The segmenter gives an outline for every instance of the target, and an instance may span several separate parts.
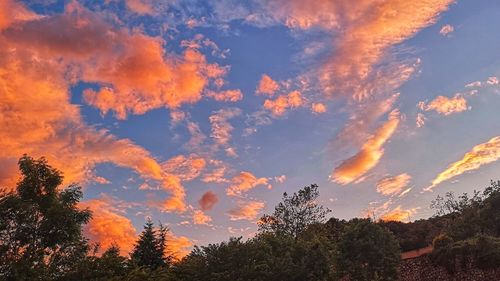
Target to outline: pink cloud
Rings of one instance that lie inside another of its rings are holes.
[[[454,27],[452,25],[448,24],[443,26],[441,27],[443,28],[441,28],[439,33],[444,36],[446,37],[451,35],[450,34],[454,32]]]
[[[206,191],[208,192],[204,193],[198,202],[199,205],[202,211],[207,211],[212,209],[219,200],[218,199],[217,195],[211,191]]]
[[[221,91],[217,92],[213,91],[208,91],[207,96],[212,98],[217,101],[222,102],[235,102],[239,101],[243,99],[243,95],[241,91],[239,90],[224,90],[226,91]]]

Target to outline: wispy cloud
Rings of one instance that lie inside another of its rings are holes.
[[[439,32],[442,35],[446,37],[449,37],[454,31],[454,27],[452,25],[448,24],[447,24],[443,26],[442,27]]]
[[[420,208],[403,209],[400,205],[395,208],[382,215],[381,220],[386,221],[404,221],[408,222],[411,220],[411,216],[417,213],[419,209]]]
[[[178,155],[162,163],[162,167],[167,173],[174,174],[184,181],[189,181],[194,179],[198,177],[205,168],[206,162],[204,158],[194,155],[190,155],[187,157],[183,155]]]
[[[479,144],[473,147],[471,151],[467,152],[463,157],[463,158],[449,165],[446,170],[437,175],[430,186],[424,189],[426,191],[431,191],[435,187],[441,183],[448,180],[460,175],[466,172],[476,170],[482,166],[496,161],[500,158],[500,136],[497,136],[484,143]]]
[[[376,183],[377,192],[378,192],[384,195],[397,195],[402,193],[403,189],[407,188],[412,178],[409,174],[405,173],[403,173],[396,176],[388,176],[383,178]]]
[[[224,108],[213,113],[209,118],[209,120],[212,126],[211,131],[211,136],[217,145],[225,148],[229,148],[229,143],[232,137],[231,134],[234,128],[229,121],[231,119],[241,115],[242,111],[238,108]]]
[[[344,161],[338,166],[334,170],[331,176],[334,181],[341,184],[347,184],[357,180],[374,167],[375,167],[384,153],[383,145],[392,135],[395,131],[400,121],[399,112],[395,111],[390,114],[389,120],[379,127],[372,136],[370,136],[366,143],[362,147],[360,151],[352,157]]]
[[[266,186],[267,188],[271,188],[272,186],[267,178],[258,178],[251,173],[246,171],[242,171],[237,175],[232,178],[230,186],[226,190],[226,194],[230,196],[239,196],[260,185]]]
[[[217,101],[222,102],[235,102],[239,101],[243,99],[243,93],[239,90],[226,90],[222,91],[209,91],[207,92],[207,96],[212,98]]]
[[[439,96],[434,99],[428,103],[420,102],[418,106],[421,110],[428,111],[432,110],[438,112],[438,113],[446,116],[451,114],[465,111],[470,109],[465,98],[463,94],[457,93],[451,98],[443,96]]]
[[[255,201],[239,201],[236,208],[232,209],[228,212],[229,217],[230,215],[230,220],[251,220],[249,221],[255,220],[260,213],[260,211],[264,208],[265,204],[263,202]]]

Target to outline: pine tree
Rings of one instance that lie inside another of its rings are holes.
[[[146,267],[153,270],[158,268],[158,267],[166,265],[166,261],[168,260],[165,255],[166,237],[166,233],[168,230],[161,225],[159,231],[154,230],[154,225],[150,219],[148,219],[131,255],[132,261],[137,265],[141,267]]]

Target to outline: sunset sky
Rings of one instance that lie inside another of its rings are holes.
[[[106,247],[116,242],[125,253],[130,250],[147,217],[167,224],[171,230],[171,250],[182,256],[193,244],[203,245],[236,236],[251,237],[257,230],[256,222],[262,214],[271,212],[284,191],[291,193],[310,183],[319,184],[319,202],[332,210],[331,216],[348,219],[357,216],[408,221],[431,216],[430,202],[439,194],[470,192],[488,185],[490,179],[500,179],[500,51],[500,2],[488,0],[310,0],[102,0],[61,1],[57,0],[0,0],[0,186],[12,188],[19,178],[16,162],[25,152],[34,157],[45,156],[51,165],[63,171],[66,185],[76,182],[82,186],[85,194],[82,206],[93,210],[94,218],[85,228],[86,236]]]

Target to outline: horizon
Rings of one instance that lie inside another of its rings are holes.
[[[319,184],[320,197],[318,203],[332,210],[331,216],[342,219],[367,216],[383,220],[412,221],[432,216],[431,200],[450,191],[457,194],[479,190],[498,178],[500,151],[500,125],[494,116],[500,103],[499,37],[494,35],[500,19],[500,6],[486,0],[470,2],[449,0],[361,2],[356,8],[347,1],[254,0],[250,1],[147,0],[73,1],[6,0],[0,3],[0,146],[0,186],[14,189],[18,176],[16,162],[24,153],[36,158],[43,156],[65,175],[65,186],[75,182],[83,186],[84,196],[81,206],[90,208],[95,216],[84,228],[85,235],[105,248],[116,242],[128,254],[147,217],[170,226],[172,247],[184,255],[192,246],[218,242],[233,236],[252,237],[257,231],[256,221],[264,214],[271,213],[284,192],[290,194],[309,184]]]

